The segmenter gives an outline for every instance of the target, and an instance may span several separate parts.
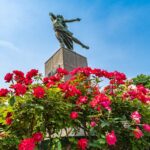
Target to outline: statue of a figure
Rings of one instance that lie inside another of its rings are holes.
[[[51,18],[51,20],[53,24],[54,29],[56,36],[60,43],[61,48],[62,47],[65,47],[71,50],[73,50],[73,42],[74,42],[80,45],[84,48],[89,49],[89,47],[80,42],[77,38],[74,37],[72,32],[69,31],[67,26],[66,23],[75,22],[75,21],[79,21],[82,20],[78,18],[76,19],[67,20],[61,15],[57,15],[57,16],[52,13],[49,13],[49,15]]]

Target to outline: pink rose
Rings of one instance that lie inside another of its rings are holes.
[[[79,98],[79,102],[82,103],[87,103],[88,98],[86,97],[88,96],[80,96]]]
[[[96,126],[96,122],[95,121],[91,121],[90,125],[91,127],[95,127]]]
[[[150,125],[148,124],[143,124],[143,129],[148,132],[150,132]]]
[[[132,121],[133,119],[138,125],[140,123],[141,115],[138,111],[136,111],[132,113],[130,117],[131,117]]]

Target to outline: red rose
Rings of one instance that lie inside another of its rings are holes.
[[[92,69],[89,67],[85,67],[81,69],[81,72],[85,74],[83,75],[90,76],[91,72],[92,74]]]
[[[73,69],[70,73],[71,76],[73,76],[79,73],[81,69],[81,67],[80,67]]]
[[[140,127],[136,127],[136,129],[134,129],[133,133],[136,139],[138,139],[142,137],[143,135],[142,131],[138,128]]]
[[[101,110],[101,107],[99,106],[97,106],[96,110],[99,111]]]
[[[24,81],[25,85],[29,85],[32,84],[33,80],[29,78],[25,78]]]
[[[28,73],[27,71],[26,78],[31,79],[33,77],[38,75],[38,70],[34,69],[31,69]]]
[[[143,85],[138,85],[136,86],[138,91],[144,93],[142,94],[147,94],[148,91],[147,90]]]
[[[69,73],[66,69],[60,68],[58,68],[57,71],[57,73],[64,75],[68,75]]]
[[[6,82],[10,82],[12,80],[13,76],[13,74],[11,73],[7,73],[4,78],[4,79]]]
[[[101,106],[108,110],[109,112],[111,109],[110,104],[111,106],[111,102],[109,98],[110,97],[108,97],[104,94],[100,93],[100,94],[94,97],[90,103],[90,105],[93,109],[94,108],[97,106]],[[98,107],[98,112],[100,109],[100,107]]]
[[[68,97],[74,96],[77,95],[81,95],[81,91],[80,90],[75,87],[77,86],[72,85],[67,82],[63,83],[62,83],[57,86],[60,88],[64,93],[65,91],[65,96]]]
[[[35,148],[35,143],[33,138],[28,138],[23,140],[22,140],[19,145],[18,148],[18,150],[34,150]]]
[[[103,76],[102,71],[101,69],[93,69],[92,72],[92,74],[94,74],[99,77],[102,77]]]
[[[46,84],[49,82],[49,78],[48,77],[44,77],[46,78],[43,78],[43,83]]]
[[[45,91],[43,87],[37,86],[39,87],[34,88],[33,91],[33,95],[37,98],[43,98],[45,94]]]
[[[12,121],[13,120],[9,117],[8,116],[5,120],[6,125],[11,125]]]
[[[77,99],[76,103],[77,105],[86,104],[88,100],[88,97],[86,96],[81,96]]]
[[[71,111],[70,118],[74,120],[74,119],[78,118],[78,113],[74,111],[72,113]]]
[[[12,113],[10,112],[8,112],[6,118],[13,116],[12,115]]]
[[[95,108],[98,103],[99,102],[95,99],[94,99],[90,102],[90,106],[93,108]]]
[[[143,129],[148,132],[150,132],[150,125],[148,124],[143,124]]]
[[[5,97],[8,93],[9,91],[6,89],[2,89],[4,88],[0,89],[0,97]]]
[[[78,140],[78,148],[82,150],[86,150],[88,145],[88,140],[85,138],[81,138],[83,139]]]
[[[43,137],[43,134],[40,132],[36,132],[38,133],[34,133],[32,136],[35,142],[39,142],[42,141]]]
[[[25,86],[19,83],[16,84],[11,87],[15,90],[15,94],[18,96],[23,95],[25,94],[27,89],[26,88]]]
[[[18,70],[14,70],[13,72],[16,76],[20,77],[24,77],[24,73],[23,72]]]
[[[52,87],[55,83],[54,81],[49,81],[46,85],[47,89],[48,88]]]
[[[115,135],[114,131],[111,131],[111,133],[107,133],[106,136],[106,140],[109,146],[110,145],[115,145],[115,144],[117,141],[117,139]]]
[[[49,81],[50,80],[54,82],[56,82],[60,80],[61,78],[59,74],[55,74],[55,75],[49,77]]]
[[[24,73],[23,72],[18,70],[14,70],[13,72],[15,75],[15,77],[14,78],[17,83],[22,83],[23,82],[25,78],[24,77]]]

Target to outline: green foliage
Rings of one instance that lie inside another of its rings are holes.
[[[35,76],[33,84],[26,85],[22,83],[26,88],[26,92],[22,95],[16,94],[15,89],[11,90],[6,96],[0,96],[0,149],[13,150],[18,149],[18,145],[22,139],[31,138],[35,132],[40,132],[45,136],[41,143],[36,144],[36,150],[75,150],[79,149],[78,139],[85,138],[89,141],[85,147],[90,150],[127,150],[131,149],[136,150],[148,150],[150,147],[150,133],[145,131],[143,128],[143,124],[150,124],[150,91],[144,87],[131,89],[131,83],[127,80],[125,80],[124,75],[116,72],[105,75],[110,80],[110,84],[102,90],[99,87],[100,82],[103,80],[95,75],[92,76],[88,75],[88,70],[85,70],[85,75],[83,71],[76,73],[69,81],[63,82],[63,75],[58,81],[55,76],[53,77],[56,81],[51,85],[52,80],[49,87],[43,80],[40,74]],[[135,84],[141,83],[147,87],[149,87],[149,82],[150,78],[142,74],[133,80]],[[114,131],[117,140],[111,145],[106,139],[106,135],[112,131]],[[133,119],[131,118],[131,114],[137,110],[141,115],[140,122],[138,123]],[[144,134],[141,138],[137,139],[133,133],[137,126]],[[36,87],[40,87],[38,94],[34,91]],[[71,116],[71,112],[75,112],[77,116]],[[92,121],[96,124],[91,125]],[[105,70],[103,74],[107,74]],[[124,79],[121,81],[122,75]],[[12,82],[11,88],[14,84]],[[114,80],[118,79],[118,81]]]
[[[150,89],[150,76],[148,75],[141,74],[141,75],[136,76],[138,77],[133,78],[133,82],[136,86],[137,85],[141,84]]]
[[[15,137],[7,137],[0,139],[0,149],[3,150],[17,150],[18,148],[19,140]]]
[[[47,96],[42,99],[37,99],[32,96],[33,95],[27,94],[22,97],[18,96],[12,96],[6,100],[10,103],[1,105],[0,110],[1,114],[0,121],[3,125],[3,131],[10,136],[3,139],[1,141],[0,149],[5,149],[5,146],[9,145],[8,150],[9,150],[9,146],[11,150],[16,148],[15,147],[18,145],[18,141],[16,142],[12,142],[15,141],[12,137],[14,134],[17,138],[17,140],[27,138],[32,136],[32,134],[38,131],[45,133],[45,136],[49,136],[50,137],[54,134],[59,134],[60,130],[68,126],[66,122],[64,121],[68,120],[67,115],[69,118],[68,113],[69,109],[71,108],[70,104],[65,103],[60,90],[57,88],[52,88],[46,91]],[[12,112],[13,114],[13,122],[11,126],[5,126],[5,118],[7,114],[7,112]]]

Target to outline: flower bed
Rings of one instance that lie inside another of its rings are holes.
[[[60,68],[57,69],[57,73],[53,76],[43,78],[41,74],[37,70],[33,69],[25,74],[23,72],[16,70],[5,75],[4,80],[10,84],[8,89],[1,87],[0,92],[0,149],[15,150],[15,149],[24,150],[44,149],[56,150],[57,149],[69,149],[73,150],[78,149],[84,150],[88,149],[92,150],[101,149],[114,149],[119,150],[127,149],[142,150],[150,148],[150,90],[141,85],[134,86],[131,81],[127,80],[125,74],[116,71],[112,72],[109,72],[105,70],[97,69],[91,69],[91,67],[77,68],[70,72],[64,69]],[[70,132],[77,135],[82,128],[83,133],[83,137],[70,137]],[[108,80],[109,84],[102,88],[100,83],[104,80]],[[63,76],[70,74],[71,78],[66,81],[63,80]],[[66,137],[61,136],[62,131],[65,132]],[[53,137],[56,133],[57,137]]]

